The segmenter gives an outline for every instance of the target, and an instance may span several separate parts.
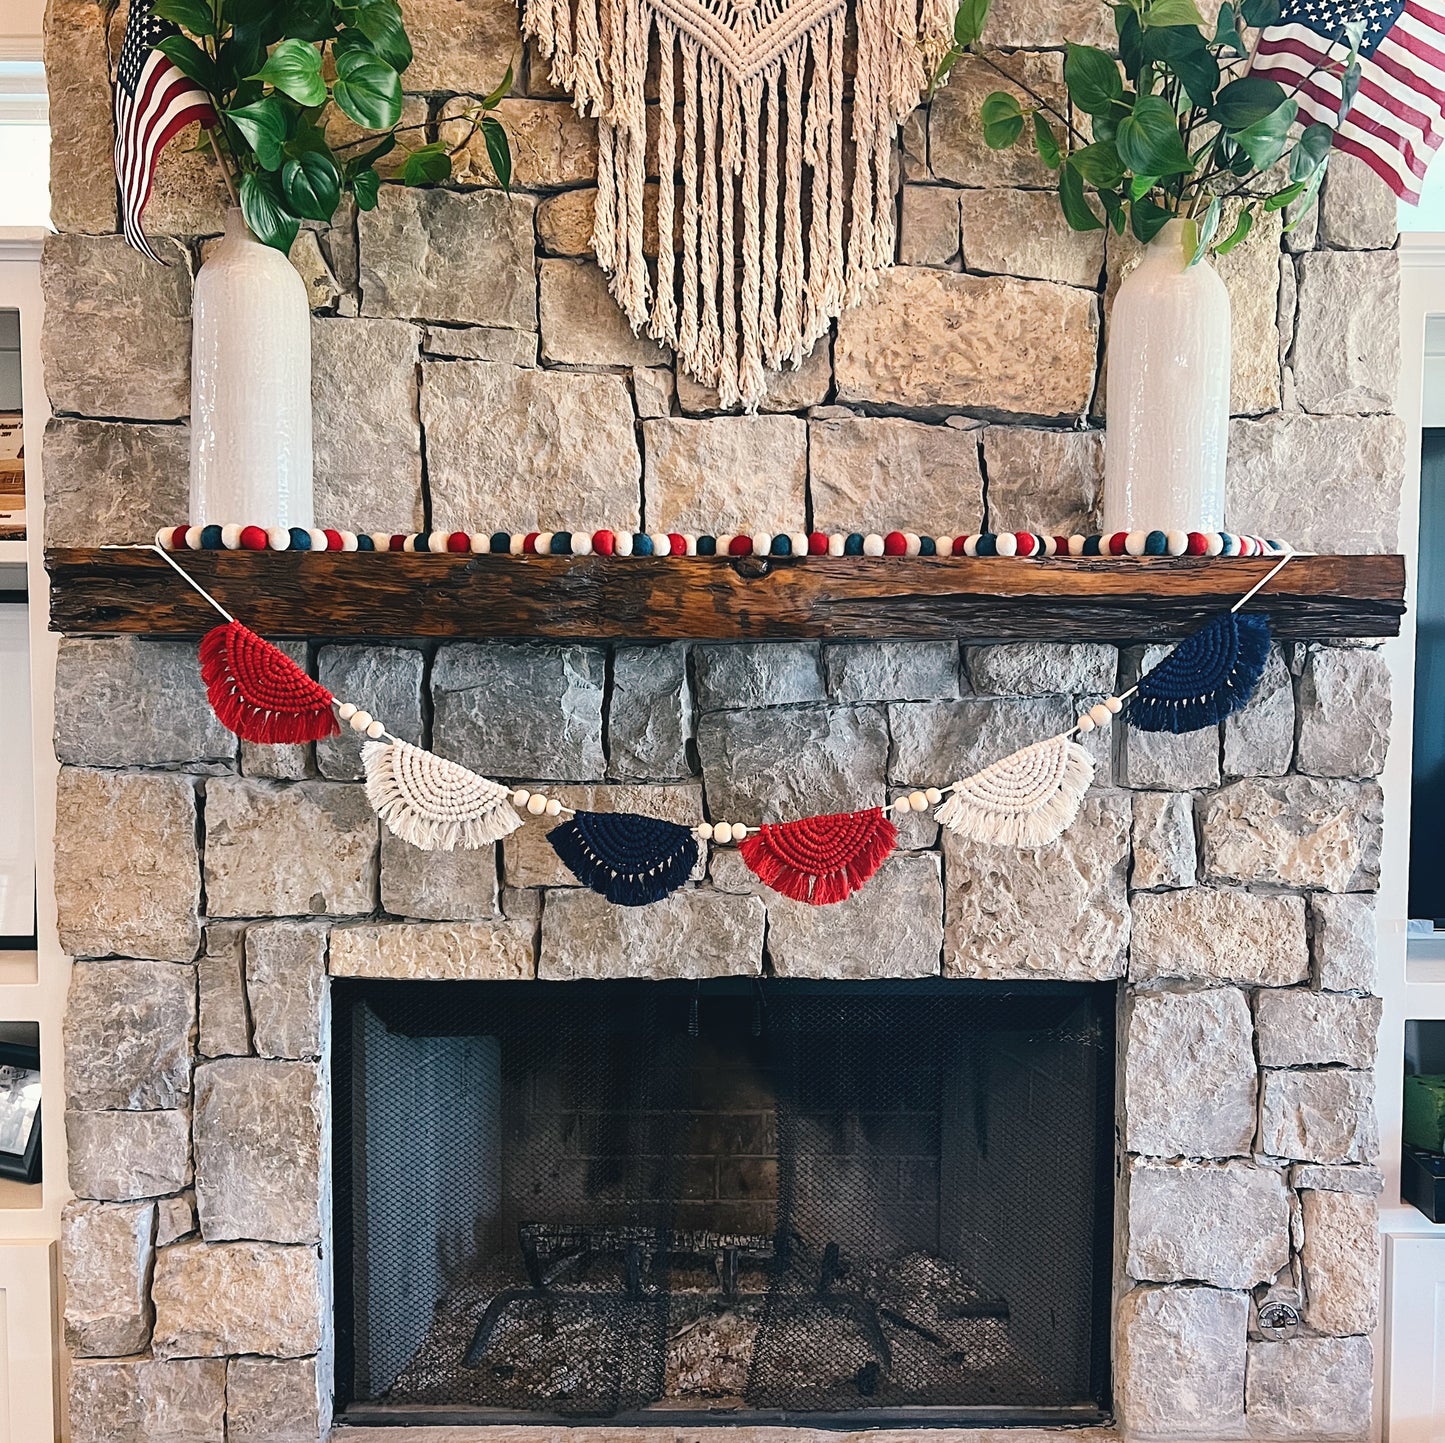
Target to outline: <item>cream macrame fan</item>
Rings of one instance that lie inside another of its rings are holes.
[[[852,0],[857,59],[850,103],[844,101],[844,41],[850,13],[847,0],[522,0],[524,29],[551,61],[551,82],[569,91],[578,112],[598,118],[599,166],[593,246],[614,295],[633,326],[671,348],[696,381],[715,388],[723,405],[755,409],[765,394],[765,373],[800,363],[844,306],[854,304],[894,259],[895,227],[890,145],[897,125],[917,106],[927,78],[952,38],[953,9],[946,0]],[[656,174],[680,177],[681,255],[667,241],[677,230],[679,196],[667,182],[658,187],[657,232],[662,239],[654,285],[643,250],[647,112],[645,86],[654,39],[659,52]],[[851,109],[852,161],[845,166],[844,123]]]

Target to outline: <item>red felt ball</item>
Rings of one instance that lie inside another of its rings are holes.
[[[735,556],[746,556],[752,553],[752,538],[744,535],[738,535],[733,537],[728,546],[728,554]]]
[[[808,550],[810,555],[826,555],[828,551],[828,536],[824,533],[816,531],[809,534],[808,543]]]
[[[1187,536],[1186,555],[1204,555],[1207,549],[1207,539],[1204,534],[1196,531],[1190,531]]]
[[[668,533],[670,554],[674,556],[685,556],[687,547],[686,539],[681,533]]]
[[[254,550],[265,550],[269,544],[266,529],[253,525],[247,525],[241,530],[239,540],[240,548]]]
[[[408,539],[406,535],[397,533],[390,536],[388,546],[388,550],[397,552],[404,551],[406,540]]]
[[[343,541],[339,531],[328,528],[323,531],[326,541],[326,550],[331,551],[343,551]]]
[[[614,533],[610,530],[599,530],[593,534],[592,540],[593,550],[595,554],[606,556],[614,555]]]
[[[1063,536],[1056,536],[1053,538],[1055,549],[1055,554],[1061,556],[1069,556],[1070,550],[1068,538]]]
[[[468,533],[458,531],[450,534],[447,539],[447,551],[455,553],[468,553],[471,548],[470,538]]]
[[[178,551],[187,549],[186,540],[187,526],[179,526],[170,529],[168,539],[165,544],[167,549]]]
[[[954,538],[952,545],[952,555],[961,557],[966,555],[967,536],[963,535]]]
[[[1040,549],[1038,539],[1033,533],[1015,532],[1016,546],[1016,556],[1030,556]]]
[[[522,549],[524,554],[536,554],[536,545],[540,532],[528,532],[524,537]]]
[[[884,554],[891,556],[901,556],[906,554],[907,544],[905,535],[898,531],[891,531],[884,536],[883,541]]]
[[[1117,531],[1108,537],[1108,547],[1109,553],[1116,556],[1126,554],[1127,533]]]

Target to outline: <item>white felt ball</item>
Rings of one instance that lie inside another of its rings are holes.
[[[614,554],[623,557],[631,557],[633,550],[633,533],[622,531],[617,533],[614,538]]]
[[[575,556],[586,556],[593,553],[593,545],[591,535],[588,531],[573,531],[572,551]]]
[[[942,792],[937,787],[930,787],[925,789],[924,794],[927,802],[931,805],[938,805],[942,799]]]
[[[921,538],[915,533],[904,533],[905,541],[905,555],[910,557],[919,556],[921,548]]]
[[[965,539],[964,554],[969,557],[977,557],[978,553],[977,547],[980,537],[977,533],[968,535]]]
[[[1110,713],[1117,714],[1122,710],[1123,704],[1122,699],[1116,696],[1111,696],[1106,698],[1104,704]]]
[[[1183,531],[1173,530],[1166,533],[1166,551],[1168,555],[1179,556],[1186,553],[1188,545],[1188,534]]]
[[[694,828],[694,835],[698,840],[707,841],[712,840],[714,833],[714,829],[711,823],[703,822]]]
[[[240,540],[241,526],[234,524],[223,526],[221,536],[222,544],[225,549],[232,550],[238,549]]]
[[[653,533],[651,537],[653,544],[654,554],[660,556],[670,555],[671,549],[670,536],[666,533]]]
[[[844,554],[846,538],[843,534],[831,534],[828,538],[827,554],[831,557],[839,557]]]
[[[1058,544],[1058,538],[1051,535],[1043,536],[1043,555],[1052,557],[1057,554]]]
[[[344,722],[348,722],[358,709],[355,705],[348,702],[344,702],[339,705],[337,710],[339,719]]]
[[[1212,557],[1218,557],[1223,550],[1224,544],[1223,539],[1220,533],[1206,533],[1205,555]]]
[[[1126,534],[1125,543],[1125,554],[1136,557],[1143,555],[1147,541],[1147,531],[1132,531]]]
[[[358,538],[356,533],[348,531],[342,531],[339,533],[342,543],[342,552],[355,552],[358,548]]]
[[[1087,712],[1079,715],[1077,722],[1077,728],[1079,732],[1087,734],[1095,729],[1095,723],[1092,718]]]
[[[729,533],[715,537],[716,549],[715,554],[720,557],[729,555],[731,543],[735,538],[734,534]]]
[[[511,795],[510,801],[514,807],[525,807],[528,803],[531,794],[525,789],[516,789]]]
[[[277,526],[268,529],[267,534],[268,547],[279,552],[288,549],[290,542],[289,529]]]
[[[756,556],[764,556],[769,553],[772,542],[772,536],[768,533],[757,533],[752,536],[752,554]]]
[[[370,534],[373,544],[374,551],[384,552],[389,550],[391,532],[371,532]]]
[[[1089,711],[1089,715],[1097,727],[1102,728],[1111,724],[1113,714],[1103,702],[1092,705]]]
[[[363,732],[369,727],[374,719],[371,714],[363,709],[355,710],[349,720],[351,727],[358,732]]]
[[[402,548],[404,552],[414,553],[416,549],[417,534],[413,533],[405,537]]]
[[[877,557],[884,555],[884,545],[883,538],[875,532],[865,535],[863,542],[863,551],[866,556]]]
[[[468,533],[468,548],[471,553],[476,554],[487,552],[490,547],[490,538],[489,533],[481,532]],[[346,550],[345,541],[346,533],[343,532],[343,550]]]
[[[554,533],[548,531],[538,532],[534,545],[535,554],[545,555],[550,553],[550,544]]]
[[[789,537],[792,555],[797,556],[806,556],[809,551],[809,539],[807,533],[792,533]]]
[[[185,543],[188,549],[195,550],[202,550],[202,526],[189,526],[185,533]]]
[[[548,798],[545,804],[545,812],[547,816],[555,817],[559,815],[562,808],[560,801],[554,798]]]
[[[1083,555],[1086,537],[1079,534],[1071,534],[1068,539],[1068,554],[1075,557]]]
[[[697,538],[695,534],[689,533],[684,533],[683,536],[685,549],[684,554],[688,556],[697,556]]]
[[[510,555],[517,556],[523,554],[523,549],[525,541],[525,535],[518,533],[512,533],[509,538],[508,549]]]
[[[951,556],[954,538],[950,536],[935,537],[936,555],[943,557]]]
[[[996,555],[1003,557],[1012,557],[1016,555],[1018,543],[1016,537],[1013,533],[1005,532],[997,535],[995,541]]]
[[[309,534],[311,541],[311,550],[316,551],[326,551],[330,545],[324,529],[314,528],[309,528]]]
[[[155,539],[157,545],[164,550],[173,550],[171,540],[173,528],[167,527],[163,527],[157,531]]]
[[[908,802],[911,810],[917,812],[921,812],[925,810],[928,804],[927,799],[923,792],[919,791],[909,793]]]
[[[385,733],[385,726],[379,721],[373,720],[370,725],[366,728],[366,734],[370,739],[375,740],[380,739]]]

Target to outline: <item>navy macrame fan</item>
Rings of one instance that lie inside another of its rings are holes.
[[[619,906],[643,906],[665,898],[687,881],[698,861],[698,844],[689,828],[664,820],[631,813],[601,813],[581,811],[548,833],[548,840],[563,863],[585,885]]]
[[[1256,614],[1225,613],[1179,644],[1173,652],[1139,681],[1136,695],[1129,705],[1127,721],[1138,730],[1157,732],[1190,733],[1218,723],[1247,703],[1259,682],[1268,659],[1271,633],[1265,616]]]

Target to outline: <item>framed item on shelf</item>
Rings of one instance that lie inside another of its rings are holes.
[[[41,1175],[41,1082],[39,1048],[0,1042],[0,1177],[28,1183],[39,1182]]]

